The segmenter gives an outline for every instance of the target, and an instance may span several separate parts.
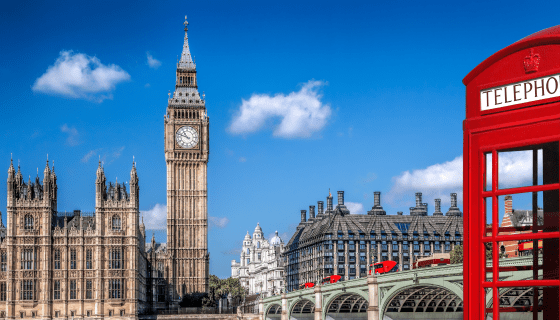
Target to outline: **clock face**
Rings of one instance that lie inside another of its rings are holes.
[[[176,140],[179,145],[184,148],[194,148],[198,143],[198,133],[193,127],[189,126],[182,126],[176,133]]]

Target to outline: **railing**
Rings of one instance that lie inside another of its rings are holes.
[[[194,308],[180,308],[176,309],[158,310],[154,310],[149,314],[169,315],[192,314],[234,314],[238,311],[236,307],[222,308],[221,313],[218,308],[210,308],[202,307],[198,308],[196,307]]]

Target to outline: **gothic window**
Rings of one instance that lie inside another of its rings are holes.
[[[60,282],[59,280],[55,280],[54,283],[54,290],[53,299],[57,300],[60,299]]]
[[[121,220],[119,216],[118,215],[114,215],[112,218],[112,230],[121,230]]]
[[[21,253],[21,269],[27,270],[31,270],[35,267],[33,265],[34,259],[34,254],[33,249],[23,249]]]
[[[7,299],[7,287],[6,282],[2,282],[1,284],[0,282],[0,301],[6,301]]]
[[[59,249],[56,249],[54,252],[54,269],[60,269],[61,263],[61,254]]]
[[[70,283],[70,295],[69,299],[77,299],[76,288],[76,280],[71,280]]]
[[[2,252],[1,257],[1,271],[3,272],[7,271],[7,256],[6,252]]]
[[[21,283],[21,300],[33,300],[34,286],[34,281],[32,280],[23,280]]]
[[[157,286],[157,301],[160,302],[165,302],[165,285],[161,283]]]
[[[70,269],[76,269],[77,265],[76,256],[76,251],[75,249],[71,249],[70,254]]]
[[[115,249],[111,249],[110,254],[109,268],[112,269],[121,269],[122,267],[121,263],[122,265],[121,258],[122,260],[121,253],[121,249],[119,248]]]
[[[92,299],[92,280],[87,280],[86,283],[86,299]]]
[[[121,280],[119,279],[112,279],[111,281],[110,279],[109,292],[109,298],[112,299],[120,299],[122,295],[121,288]]]
[[[34,226],[34,220],[32,215],[28,214],[24,216],[24,229],[27,230],[33,230]]]
[[[158,262],[158,277],[163,277],[163,264],[162,262]]]
[[[92,251],[91,249],[87,249],[86,252],[86,269],[92,269]]]

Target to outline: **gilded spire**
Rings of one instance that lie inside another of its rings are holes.
[[[182,53],[177,67],[180,69],[188,69],[195,70],[196,66],[191,56],[188,41],[188,35],[187,33],[188,29],[188,25],[187,16],[185,16],[184,29],[185,33],[184,38],[184,43]]]

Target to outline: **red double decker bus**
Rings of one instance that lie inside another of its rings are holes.
[[[373,264],[370,264],[370,269],[369,273],[370,275],[373,269],[376,274],[382,274],[390,272],[397,264],[397,262],[388,260],[390,261],[385,261]]]
[[[310,288],[314,287],[316,285],[312,282],[309,282],[302,284],[299,286],[299,290]]]
[[[323,278],[322,282],[322,286],[323,285],[331,283],[335,283],[338,282],[341,278],[341,276],[339,275],[334,275],[330,276]]]

